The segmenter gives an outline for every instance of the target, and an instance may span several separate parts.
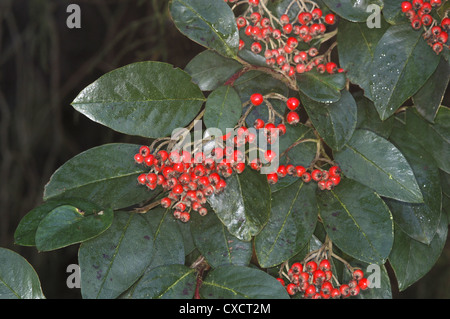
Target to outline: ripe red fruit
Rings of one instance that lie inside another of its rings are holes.
[[[307,172],[305,172],[301,177],[303,181],[303,182],[307,183],[311,181],[312,177],[311,179],[311,174]]]
[[[188,222],[190,219],[190,214],[187,212],[182,212],[180,215],[180,220],[183,222]]]
[[[283,279],[281,278],[276,278],[284,287],[285,285],[285,283]]]
[[[140,174],[138,177],[138,182],[143,185],[146,183],[146,174]]]
[[[358,269],[354,270],[352,275],[353,279],[358,280],[362,279],[364,276],[364,274],[362,270],[361,269]]]
[[[294,274],[298,274],[302,272],[303,270],[303,265],[299,262],[295,262],[297,263],[293,263],[290,269],[291,269]]]
[[[272,173],[267,175],[267,179],[269,184],[274,184],[278,182],[278,177],[277,173]]]
[[[135,153],[134,159],[136,163],[140,164],[144,161],[144,157],[141,154],[137,153],[136,155]]]
[[[292,125],[299,123],[300,119],[300,118],[297,112],[293,111],[292,111],[288,113],[287,118],[287,122]]]
[[[261,119],[256,119],[254,123],[254,124],[255,129],[260,129],[264,127],[265,125],[264,121]]]
[[[285,166],[284,165],[280,165],[277,170],[277,174],[281,177],[285,177],[287,175],[287,171]]]
[[[325,22],[330,25],[332,25],[336,22],[335,15],[331,13],[329,15],[328,13],[325,17]]]
[[[280,123],[277,127],[277,128],[279,131],[280,135],[284,135],[286,132],[286,126],[284,124]]]
[[[300,166],[296,166],[295,169],[295,173],[297,176],[298,177],[302,177],[305,172],[306,172],[306,168],[302,166],[298,165]]]
[[[406,13],[408,11],[412,9],[412,5],[411,2],[407,1],[403,1],[401,4],[401,8],[402,12]]]
[[[316,262],[312,260],[308,262],[307,262],[305,266],[306,270],[311,273],[313,273],[317,268],[318,267]]]
[[[369,286],[369,282],[367,278],[361,278],[358,283],[359,288],[362,290],[366,290]]]
[[[319,265],[319,269],[324,270],[322,271],[327,271],[331,269],[331,265],[328,259],[324,259],[320,261]]]
[[[333,288],[331,291],[330,296],[331,294],[331,298],[336,299],[340,298],[341,294],[340,290],[337,288]]]
[[[341,174],[341,171],[339,167],[335,165],[336,166],[332,166],[328,171],[331,176],[336,176]]]
[[[296,285],[292,283],[291,283],[287,285],[286,289],[289,295],[294,295],[296,292]]]
[[[318,169],[316,169],[312,171],[311,176],[314,181],[321,181],[322,177],[322,171]]]
[[[316,20],[316,19],[320,19],[322,16],[322,10],[320,8],[316,8],[311,12],[312,14],[312,18]]]
[[[167,197],[166,197],[162,199],[161,200],[161,205],[163,208],[167,208],[170,207],[171,203],[171,199]]]
[[[443,30],[448,31],[450,31],[450,18],[446,17],[441,21],[441,26]]]
[[[257,106],[261,104],[262,104],[263,100],[263,98],[262,94],[259,93],[255,93],[251,95],[250,99],[252,104],[256,106]]]
[[[330,74],[332,74],[336,72],[338,68],[337,67],[336,63],[332,62],[328,62],[325,67],[327,72]]]
[[[300,101],[296,98],[294,97],[292,97],[287,100],[286,104],[289,110],[293,111],[293,110],[297,109],[300,103]]]

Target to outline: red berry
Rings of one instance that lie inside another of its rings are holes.
[[[290,109],[292,111],[298,108],[298,107],[300,103],[300,102],[297,98],[293,97],[292,97],[287,100],[286,104],[289,110]]]
[[[305,293],[305,297],[307,298],[311,298],[315,295],[317,291],[316,292],[316,287],[312,284],[311,284],[306,288]]]
[[[430,0],[430,4],[434,7],[440,6],[442,4],[442,0]]]
[[[328,13],[325,17],[325,22],[330,25],[332,25],[336,22],[335,15],[331,13],[329,15]]]
[[[284,287],[285,285],[285,283],[283,279],[281,278],[276,278]]]
[[[292,125],[299,123],[300,119],[300,118],[297,112],[293,111],[292,111],[288,113],[287,118],[287,122]]]
[[[319,269],[316,269],[313,273],[313,283],[316,285],[320,285],[325,279],[325,272]]]
[[[361,269],[358,269],[354,270],[352,275],[353,279],[358,280],[362,279],[364,276],[364,274],[362,270]]]
[[[296,166],[295,169],[295,173],[297,177],[302,177],[305,172],[306,174],[306,168],[302,166],[298,165],[300,166]]]
[[[159,177],[154,173],[150,173],[146,175],[146,178],[148,182],[152,184],[157,183],[157,179],[158,181],[157,177]]]
[[[311,181],[311,174],[307,172],[305,172],[301,177],[303,181],[303,182],[307,183]]]
[[[154,165],[155,158],[154,155],[150,154],[144,158],[144,162],[147,166],[151,166]]]
[[[284,135],[286,132],[286,126],[284,124],[280,123],[277,127],[278,131],[279,129],[280,135]]]
[[[446,32],[450,31],[450,18],[446,17],[441,21],[441,26],[443,30],[448,31]]]
[[[190,219],[190,214],[187,212],[182,212],[180,215],[180,220],[183,222],[188,222]]]
[[[331,265],[328,259],[324,259],[320,261],[319,265],[319,269],[324,270],[322,271],[327,271],[331,269]]]
[[[161,200],[161,205],[163,208],[167,208],[170,207],[171,203],[171,199],[167,197],[166,197],[162,199]]]
[[[322,171],[318,169],[316,169],[312,171],[311,176],[314,181],[321,181],[322,177]]]
[[[328,171],[331,176],[333,176],[340,175],[341,173],[341,171],[339,167],[335,165],[336,166],[332,166]]]
[[[411,25],[413,29],[418,30],[422,27],[422,23],[421,19],[417,17],[412,20]]]
[[[444,31],[443,31],[438,35],[437,40],[443,44],[447,43],[448,39],[448,33]]]
[[[350,292],[350,287],[346,284],[344,284],[339,287],[340,292],[343,297],[348,297]]]
[[[140,164],[144,161],[144,157],[141,154],[137,153],[136,155],[135,153],[134,159],[136,163]]]
[[[311,12],[312,14],[312,18],[316,20],[321,18],[322,16],[322,10],[320,8],[316,8]]]
[[[272,162],[276,157],[276,153],[274,151],[270,150],[266,150],[265,154],[264,152],[264,157],[267,162]]]
[[[406,13],[408,11],[412,9],[412,5],[411,2],[407,1],[403,1],[401,4],[401,8],[402,12]]]
[[[259,4],[259,0],[248,0],[249,4],[253,6],[258,6]]]
[[[280,18],[280,21],[283,25],[289,23],[289,19],[290,20],[288,15],[287,14],[283,14]]]
[[[254,93],[256,94],[252,94],[250,98],[252,104],[256,106],[260,105],[261,103],[262,105],[263,100],[263,98],[262,94],[258,93]]]
[[[325,67],[326,67],[326,71],[330,74],[332,74],[336,72],[338,68],[337,67],[336,63],[332,62],[328,62]]]
[[[300,274],[303,270],[303,265],[299,262],[295,262],[297,263],[293,263],[290,269],[291,269],[294,274]]]
[[[256,54],[259,54],[262,50],[262,45],[258,42],[254,42],[251,46],[251,51]]]
[[[351,296],[355,296],[359,294],[360,290],[359,286],[354,286],[356,287],[350,288],[350,294]]]
[[[143,185],[146,183],[146,174],[140,174],[138,177],[138,182]]]
[[[311,273],[313,273],[317,268],[317,264],[316,262],[311,260],[312,261],[307,262],[305,266],[307,271]]]
[[[340,298],[341,294],[340,290],[337,288],[333,288],[330,293],[331,297],[331,298],[336,299]]]
[[[278,181],[278,177],[277,173],[272,173],[267,175],[267,179],[270,185],[271,184],[276,184]]]
[[[369,286],[369,282],[367,278],[361,278],[358,283],[359,288],[362,290],[366,290]]]
[[[443,45],[439,42],[437,42],[432,46],[434,47],[432,47],[434,51],[436,54],[440,54],[440,51],[441,53],[443,49]]]
[[[289,283],[286,288],[287,291],[289,295],[294,295],[296,292],[297,288],[295,284],[291,283]]]
[[[277,172],[278,176],[283,177],[285,177],[287,175],[287,171],[285,166],[284,165],[280,165],[277,170]]]
[[[423,0],[413,0],[412,2],[412,6],[417,10],[421,8],[423,4]]]

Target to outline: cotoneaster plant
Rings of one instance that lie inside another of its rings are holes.
[[[288,299],[311,298],[392,298],[392,281],[402,292],[429,272],[440,256],[447,238],[449,203],[449,107],[442,105],[450,74],[448,42],[448,1],[367,1],[361,5],[333,0],[170,0],[170,16],[181,33],[206,48],[182,69],[157,61],[138,62],[113,70],[86,87],[72,102],[73,108],[93,121],[119,132],[136,137],[136,144],[116,143],[101,145],[78,154],[55,171],[44,190],[43,203],[24,216],[15,232],[15,243],[44,252],[79,244],[78,260],[81,273],[81,297],[86,298],[171,298],[175,299],[258,298]],[[19,256],[3,248],[0,252],[2,284],[11,297],[44,297],[35,271]],[[374,19],[376,27],[369,27],[368,19]],[[29,280],[16,280],[22,275]],[[380,14],[373,16],[374,7]]]

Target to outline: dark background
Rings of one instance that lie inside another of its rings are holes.
[[[66,285],[66,266],[77,263],[77,245],[52,252],[38,253],[34,247],[23,247],[14,245],[13,234],[20,220],[28,211],[41,203],[43,190],[52,173],[67,160],[89,148],[111,142],[137,142],[135,138],[122,135],[89,120],[75,111],[70,104],[79,92],[102,75],[121,66],[134,62],[150,60],[167,62],[183,69],[189,61],[204,49],[179,33],[169,18],[166,0],[0,0],[0,246],[14,250],[27,259],[39,275],[44,293],[47,298],[80,298],[79,289],[69,289]],[[394,296],[398,298],[450,298],[450,241],[437,264],[429,274],[401,294],[393,282]],[[65,11],[71,2],[81,6],[81,29],[69,29],[65,23],[70,14]]]

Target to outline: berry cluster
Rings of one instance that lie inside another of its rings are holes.
[[[311,47],[306,50],[298,50],[299,43],[310,43],[313,39],[326,38],[327,26],[336,24],[336,16],[332,13],[324,15],[319,6],[314,1],[298,1],[294,0],[288,7],[290,11],[299,8],[295,19],[291,20],[286,12],[279,19],[271,14],[264,4],[258,0],[239,1],[238,4],[248,4],[248,9],[241,15],[236,18],[236,21],[238,29],[243,29],[246,36],[252,39],[250,50],[256,54],[264,53],[267,65],[276,69],[289,76],[293,76],[297,73],[302,73],[310,71],[315,67],[319,73],[329,72],[330,74],[344,71],[331,61],[329,53],[321,55],[316,47]],[[245,42],[241,39],[239,43],[239,50],[245,46]],[[237,2],[234,0],[224,0],[227,2]]]
[[[301,294],[304,299],[334,299],[345,298],[358,295],[360,291],[369,288],[369,283],[368,279],[364,277],[364,272],[360,269],[353,270],[352,274],[352,278],[348,283],[334,286],[332,285],[333,274],[330,261],[327,259],[323,259],[318,262],[311,260],[303,264],[299,262],[293,263],[289,269],[287,274],[284,274],[288,282],[287,284],[284,279],[280,277],[276,279],[286,288],[289,295]]]
[[[302,178],[303,182],[307,183],[312,180],[317,182],[320,190],[330,190],[339,184],[341,179],[341,171],[338,166],[334,165],[328,170],[314,169],[308,169],[303,166],[290,164],[285,165],[279,165],[276,171],[267,175],[268,182],[271,184],[277,183],[280,177],[291,176]],[[286,133],[286,127],[282,122],[276,126],[273,122],[266,123],[261,118],[255,119],[254,126],[256,130],[263,129],[267,138],[269,143],[273,143],[276,138]],[[293,126],[301,120],[297,111],[300,105],[300,100],[294,97],[285,99],[287,110],[286,121]],[[261,105],[264,101],[264,96],[259,93],[254,93],[250,98],[251,103],[256,106]],[[273,151],[267,150],[264,154],[265,160],[270,163],[276,156]],[[256,159],[249,163],[252,169],[259,170],[261,166],[261,162]]]
[[[432,17],[432,10],[441,6],[442,4],[442,0],[431,0],[427,1],[423,0],[414,0],[410,1],[403,1],[401,4],[401,10],[410,21],[413,29],[418,30],[423,27],[424,29],[423,37],[432,48],[436,54],[440,54],[444,48],[444,47],[449,48],[447,44],[448,40],[448,33],[450,30],[450,18],[447,17],[443,18],[440,24]]]
[[[165,191],[169,191],[168,196],[161,199],[160,203],[162,207],[167,208],[172,207],[174,211],[174,217],[184,222],[189,221],[191,210],[197,211],[202,217],[208,213],[207,208],[203,206],[206,202],[206,198],[211,195],[220,193],[227,185],[225,178],[230,176],[234,172],[240,173],[245,169],[245,164],[236,152],[233,155],[232,160],[224,159],[225,153],[223,148],[216,148],[212,156],[207,158],[202,152],[196,152],[193,157],[188,151],[173,151],[159,150],[153,155],[148,146],[141,146],[139,151],[134,157],[136,163],[146,165],[149,169],[148,173],[144,173],[138,176],[138,184],[145,185],[153,191],[159,184]]]

